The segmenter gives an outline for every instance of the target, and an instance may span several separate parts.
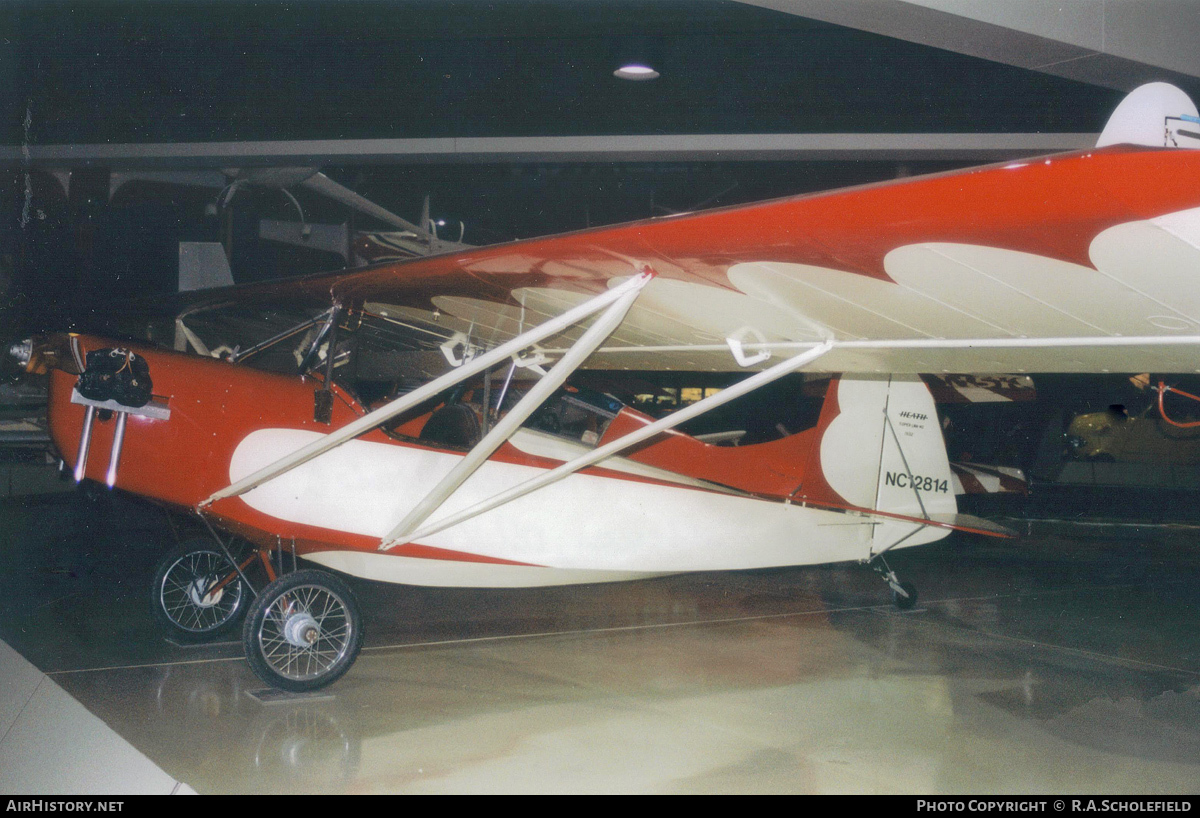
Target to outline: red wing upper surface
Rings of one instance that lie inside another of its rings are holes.
[[[243,288],[217,295],[238,300],[304,296],[362,306],[396,320],[432,322],[486,346],[506,339],[647,267],[657,273],[621,326],[588,366],[611,369],[735,369],[727,338],[772,352],[776,359],[829,339],[838,344],[814,369],[843,372],[1009,372],[1196,371],[1195,343],[1200,334],[1200,151],[1112,147],[622,225],[384,265],[353,272]],[[564,346],[570,333],[547,346]]]

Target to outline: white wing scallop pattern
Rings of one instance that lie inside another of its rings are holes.
[[[1158,304],[1155,315],[1170,316],[1187,321],[1180,331],[1193,332],[1200,326],[1200,207],[1167,215],[1150,220],[1127,223],[1110,228],[1097,236],[1090,245],[1090,257],[1094,266],[1114,282]],[[1152,326],[1159,323],[1170,325],[1174,322],[1150,321]]]
[[[1019,251],[965,243],[931,242],[901,246],[886,254],[883,267],[892,281],[811,265],[770,261],[741,263],[728,268],[728,279],[737,291],[664,278],[652,281],[606,347],[587,364],[594,368],[730,370],[736,367],[722,340],[748,325],[772,342],[949,339],[1062,338],[1200,335],[1200,212],[1199,208],[1104,229],[1090,244],[1091,267]],[[835,372],[1200,372],[1200,359],[1194,347],[1147,344],[1138,346],[1019,349],[837,349],[813,368]],[[529,288],[513,291],[521,307],[462,297],[439,297],[434,302],[441,310],[473,326],[473,337],[495,344],[584,300],[585,295],[554,288]],[[620,348],[698,346],[716,347],[709,350],[621,352]],[[583,331],[576,327],[546,346],[566,345]]]
[[[1200,333],[1200,208],[1148,220],[1121,224],[1101,232],[1091,243],[1090,256],[1095,268],[1003,248],[954,243],[923,243],[898,247],[884,257],[885,270],[895,283],[808,265],[768,262],[738,265],[730,270],[730,281],[745,294],[825,320],[833,336],[845,340],[859,339],[1108,337],[1193,335]],[[1147,345],[1130,347],[954,351],[834,352],[821,366],[831,370],[926,371],[1200,371],[1194,349],[1180,346]]]
[[[951,337],[974,338],[995,336],[999,330],[991,322],[965,314],[917,292],[879,279],[816,266],[775,262],[760,262],[737,265],[729,270],[730,281],[745,293],[769,301],[783,304],[826,324],[835,338],[940,338]]]

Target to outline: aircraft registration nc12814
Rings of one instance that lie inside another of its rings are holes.
[[[157,616],[179,636],[201,639],[241,625],[247,658],[258,676],[280,689],[305,690],[327,685],[349,670],[362,644],[363,626],[353,594],[339,574],[398,583],[468,586],[526,586],[622,580],[668,573],[860,561],[877,568],[903,606],[915,602],[915,589],[886,567],[889,551],[939,540],[955,528],[1003,536],[1003,529],[958,514],[935,406],[918,373],[1194,372],[1200,335],[1200,150],[1200,115],[1186,94],[1156,83],[1132,92],[1114,113],[1096,149],[430,256],[348,272],[190,294],[182,310],[146,322],[148,343],[91,335],[53,335],[21,346],[28,369],[49,371],[52,439],[78,480],[96,480],[190,514],[204,534],[165,556],[152,589]],[[730,445],[733,434],[698,439],[676,426],[800,369],[832,373],[812,427],[778,439]],[[609,395],[569,382],[580,369],[746,371],[744,380],[656,421]]]

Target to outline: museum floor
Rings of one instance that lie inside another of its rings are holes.
[[[520,590],[425,589],[354,582],[366,621],[366,646],[351,672],[319,696],[264,698],[237,641],[192,648],[169,643],[155,628],[147,596],[155,561],[171,537],[161,512],[121,498],[73,493],[0,500],[0,637],[170,777],[199,793],[1194,793],[1200,790],[1200,543],[1195,529],[1121,527],[1084,537],[1031,526],[1032,535],[1010,543],[960,537],[895,556],[892,566],[921,589],[916,609],[900,613],[875,573],[856,565],[683,575],[623,584]],[[22,790],[46,791],[70,777],[51,756]]]

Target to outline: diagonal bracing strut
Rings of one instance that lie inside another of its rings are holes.
[[[383,540],[387,542],[401,539],[410,533],[446,502],[449,498],[544,402],[592,353],[620,324],[641,291],[634,288],[609,307],[566,353],[511,410],[505,415],[405,517]]]
[[[763,386],[810,363],[833,349],[834,343],[828,341],[758,373],[736,384],[564,464],[459,512],[441,519],[410,534],[390,534],[381,544],[378,550],[385,551],[429,536],[559,481],[582,469],[595,464],[626,449]]]
[[[655,274],[647,270],[487,352],[415,390],[275,461],[242,479],[214,493],[197,505],[200,510],[220,500],[241,495],[377,427],[426,400],[547,338],[559,333],[620,300],[632,292],[640,291]]]

